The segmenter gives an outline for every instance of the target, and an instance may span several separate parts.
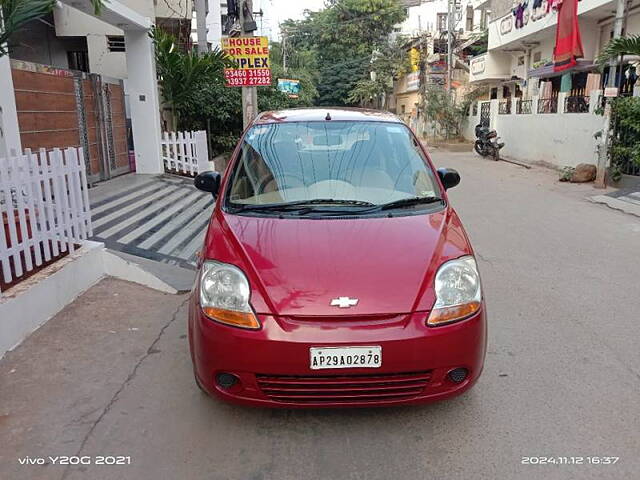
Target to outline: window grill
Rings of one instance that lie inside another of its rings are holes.
[[[505,100],[500,102],[499,104],[499,108],[498,113],[503,115],[506,114],[511,114],[511,100],[509,99],[510,100]]]
[[[125,45],[125,40],[124,36],[107,36],[107,47],[110,52],[126,52]]]
[[[531,114],[532,112],[532,100],[523,100],[521,99],[517,101],[516,106],[516,114]]]
[[[538,100],[538,113],[541,114],[558,113],[558,97],[552,97],[550,98],[542,98]]]
[[[588,96],[567,96],[565,98],[564,113],[589,113],[590,97]]]

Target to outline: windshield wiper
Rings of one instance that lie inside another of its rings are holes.
[[[297,214],[304,215],[314,213],[322,213],[323,216],[358,215],[374,213],[397,208],[403,208],[417,205],[444,202],[440,197],[430,196],[428,197],[414,197],[406,198],[380,205],[374,205],[360,209],[321,209],[309,207],[296,211]],[[368,202],[362,202],[366,204]]]
[[[405,198],[377,206],[379,210],[387,210],[397,208],[401,208],[423,204],[428,204],[442,202],[442,198],[434,196],[429,196],[425,197],[415,197]]]
[[[370,202],[355,200],[331,199],[313,199],[311,200],[304,200],[288,202],[268,204],[243,204],[237,208],[241,211],[276,211],[305,210],[316,205],[328,205],[366,207],[371,207],[376,206]]]

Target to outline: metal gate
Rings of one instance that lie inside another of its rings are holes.
[[[130,172],[127,138],[127,128],[123,85],[121,80],[21,61],[11,60],[22,146],[33,150],[75,147],[83,146],[88,182],[92,183]]]
[[[482,102],[481,104],[480,117],[480,123],[483,127],[490,128],[490,124],[491,102]]]

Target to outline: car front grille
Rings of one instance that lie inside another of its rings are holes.
[[[275,401],[291,403],[328,403],[373,402],[411,399],[421,393],[431,380],[431,371],[393,374],[324,376],[288,376],[256,375],[258,386],[265,395]]]

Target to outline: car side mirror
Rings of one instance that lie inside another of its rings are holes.
[[[437,172],[439,177],[446,191],[447,190],[456,186],[460,183],[460,175],[456,170],[448,168],[441,168],[437,170]]]
[[[196,188],[203,191],[208,192],[212,194],[215,199],[218,194],[220,186],[221,176],[218,172],[210,171],[206,171],[197,175],[194,180],[194,184]]]

